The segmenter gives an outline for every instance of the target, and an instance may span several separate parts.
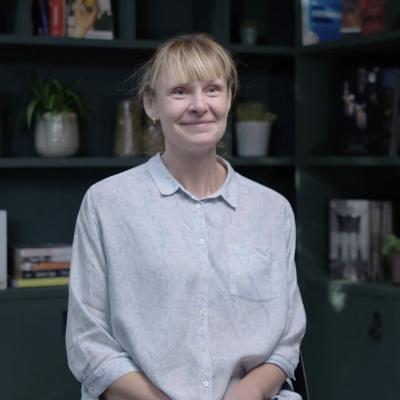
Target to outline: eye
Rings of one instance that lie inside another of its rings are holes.
[[[186,89],[182,87],[177,87],[172,90],[172,94],[179,97],[184,96],[186,93]]]
[[[214,96],[219,94],[221,92],[222,88],[220,86],[216,85],[211,85],[207,88],[207,92],[211,95]]]

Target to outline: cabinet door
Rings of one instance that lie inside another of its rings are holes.
[[[395,364],[394,350],[393,345],[398,339],[395,334],[393,305],[390,301],[353,294],[346,294],[344,300],[344,307],[342,311],[332,311],[329,321],[329,334],[327,344],[331,354],[333,392],[337,394],[334,398],[383,399],[390,399],[396,391],[394,376]]]
[[[361,399],[365,400],[392,399],[398,391],[397,384],[399,374],[396,370],[398,351],[397,343],[399,339],[398,324],[395,319],[397,303],[392,300],[365,294],[350,289],[344,285],[330,285],[323,291],[317,290],[320,294],[318,302],[312,306],[308,318],[313,321],[309,328],[313,330],[305,347],[307,352],[305,356],[311,359],[310,366],[310,388],[312,397],[317,399],[332,400]]]
[[[0,358],[1,398],[13,400],[24,400],[32,398],[43,400],[68,400],[80,398],[80,386],[68,369],[65,351],[65,322],[67,303],[66,298],[33,298],[25,299],[1,299],[0,304],[0,319],[1,323],[0,336]]]

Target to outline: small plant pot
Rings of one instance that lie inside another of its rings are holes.
[[[240,29],[240,35],[241,43],[244,45],[255,45],[257,42],[258,31],[257,26],[253,25],[242,25]]]
[[[236,122],[236,126],[237,154],[243,157],[250,157],[263,156],[267,155],[268,151],[270,135],[271,123],[267,121],[245,121],[241,122]]]
[[[35,125],[35,148],[38,154],[43,157],[67,157],[76,154],[79,148],[79,131],[77,117],[76,113],[71,113],[55,114],[47,113],[42,116],[36,118]]]
[[[400,253],[393,253],[391,256],[390,265],[391,263],[391,274],[392,282],[396,284],[400,284]]]

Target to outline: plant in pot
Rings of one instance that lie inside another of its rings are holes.
[[[390,233],[387,237],[382,250],[383,254],[388,257],[390,264],[391,276],[392,282],[397,283],[395,284],[400,284],[400,237]]]
[[[254,45],[257,43],[258,29],[258,25],[256,21],[252,20],[244,20],[240,27],[240,35],[241,43],[245,45]]]
[[[235,125],[237,146],[237,154],[244,157],[259,156],[264,156],[268,153],[268,149],[271,125],[276,118],[276,115],[267,110],[263,104],[258,102],[249,102],[245,103],[239,103],[235,110],[236,121]]]
[[[32,96],[25,110],[25,116],[29,130],[34,122],[35,148],[39,155],[46,157],[65,157],[75,155],[79,148],[79,135],[78,116],[87,116],[88,108],[74,89],[74,85],[68,85],[58,80],[54,79],[46,81],[39,78],[37,83],[32,89]]]

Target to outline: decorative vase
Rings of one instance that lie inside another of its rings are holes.
[[[58,114],[46,113],[43,115],[36,118],[35,127],[35,148],[38,154],[44,157],[67,157],[76,154],[79,148],[79,132],[77,116],[75,113],[62,113]]]
[[[123,100],[118,103],[117,109],[116,122],[114,134],[114,155],[118,157],[131,156],[136,156],[142,154],[141,131],[141,113],[139,105],[135,102],[131,100]]]
[[[393,253],[391,256],[391,274],[392,282],[396,284],[400,284],[400,253]]]
[[[239,156],[248,157],[265,156],[268,152],[271,124],[269,121],[244,121],[235,123],[236,131],[237,149],[237,153]]]

